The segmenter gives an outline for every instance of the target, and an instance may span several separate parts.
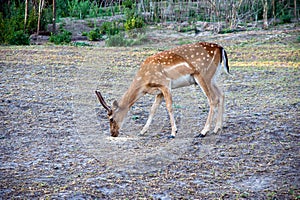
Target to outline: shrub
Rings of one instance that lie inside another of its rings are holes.
[[[49,37],[49,41],[57,45],[60,44],[67,44],[71,42],[71,37],[72,33],[65,30],[62,30],[62,32],[57,34],[51,34],[50,39]]]
[[[17,31],[10,35],[8,39],[8,43],[12,45],[29,45],[30,41],[29,39],[29,35],[24,32],[25,31],[20,30],[18,31]]]
[[[101,25],[100,30],[100,34],[113,35],[119,34],[120,33],[120,29],[121,29],[118,23],[119,22],[114,21],[112,22],[105,22]]]
[[[144,26],[144,22],[142,18],[137,16],[131,16],[133,17],[129,17],[126,21],[124,25],[126,31],[128,31],[138,28],[143,28]]]
[[[117,35],[113,35],[109,37],[106,41],[106,46],[112,47],[113,46],[128,46],[128,42],[129,44],[128,40],[125,39],[125,35],[123,34],[115,34]]]
[[[291,23],[292,17],[290,14],[287,14],[282,11],[282,15],[280,16],[280,20],[282,24],[287,23]]]
[[[72,45],[78,47],[91,46],[90,44],[83,42],[75,42],[73,43],[72,44]]]
[[[137,34],[137,38],[135,39],[127,39],[126,40],[124,32],[119,34],[115,35],[109,37],[106,41],[106,46],[111,46],[109,47],[116,46],[130,46],[139,45],[143,44],[143,43],[148,41],[145,34]]]
[[[101,33],[100,35],[99,29],[95,28],[97,29],[91,30],[88,34],[87,32],[87,36],[88,40],[92,41],[96,41],[100,39],[101,37]]]

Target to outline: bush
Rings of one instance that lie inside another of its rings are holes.
[[[143,44],[143,43],[148,41],[148,40],[144,34],[137,34],[137,38],[135,39],[127,39],[126,40],[124,32],[113,36],[110,36],[106,41],[106,46],[112,47],[113,46],[130,46],[139,45]]]
[[[144,26],[144,22],[142,18],[137,16],[131,16],[133,17],[129,17],[126,21],[124,25],[126,31],[128,31],[139,28],[143,28]]]
[[[72,46],[80,47],[91,46],[90,44],[83,42],[75,42],[71,44],[73,45]]]
[[[88,34],[87,32],[87,36],[88,40],[92,41],[96,41],[100,39],[101,39],[101,35],[99,31],[99,29],[95,28],[97,29],[91,30]]]
[[[123,34],[116,34],[118,35],[113,35],[109,37],[106,41],[106,46],[112,47],[113,46],[128,46],[129,42],[129,41],[125,39],[125,35]]]
[[[113,21],[115,22],[105,22],[101,25],[100,30],[100,34],[113,35],[119,34],[120,33],[120,29],[121,29],[118,23],[119,22]]]
[[[65,30],[62,30],[62,32],[57,34],[51,34],[50,39],[49,37],[49,41],[57,45],[60,44],[67,44],[71,42],[71,37],[72,33]]]
[[[285,14],[287,13],[282,12],[282,15],[280,17],[280,22],[283,24],[287,23],[291,23],[292,17],[290,14]]]
[[[12,45],[29,45],[30,41],[29,39],[29,35],[25,33],[23,32],[25,31],[20,30],[18,31],[17,31],[10,35],[8,39],[8,43]]]

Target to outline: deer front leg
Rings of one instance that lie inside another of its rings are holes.
[[[161,89],[161,90],[163,94],[164,98],[166,102],[166,106],[169,114],[172,130],[170,138],[175,138],[177,132],[177,128],[175,123],[174,114],[173,116],[172,100],[172,96],[170,92],[169,88],[164,87],[162,88]]]
[[[144,135],[147,132],[152,121],[155,113],[156,113],[157,109],[161,103],[163,99],[163,94],[161,93],[157,95],[156,94],[155,100],[151,108],[149,116],[147,121],[145,125],[140,133],[140,135]]]

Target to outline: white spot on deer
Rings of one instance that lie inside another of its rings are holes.
[[[158,76],[162,76],[162,73],[160,72],[156,72],[154,73]]]
[[[144,74],[147,76],[151,75],[152,74],[148,71]]]

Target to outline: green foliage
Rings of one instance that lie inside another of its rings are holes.
[[[29,11],[26,26],[24,20],[24,15],[25,6],[24,2],[20,1],[12,1],[10,5],[6,4],[3,6],[5,7],[4,12],[0,14],[0,43],[3,44],[25,45],[29,44],[29,34],[36,32],[38,17],[37,12],[30,3],[29,7]],[[44,30],[47,24],[51,21],[52,17],[52,12],[50,8],[44,8],[43,11],[41,21],[41,30]]]
[[[101,25],[100,29],[100,33],[102,34],[111,35],[115,35],[119,33],[121,29],[121,28],[118,22],[116,21],[112,21],[114,22],[105,22]]]
[[[113,35],[111,36],[107,39],[105,44],[107,44],[105,45],[111,47],[114,46],[128,46],[129,42],[129,41],[125,39],[125,35],[123,34],[115,34],[117,35]]]
[[[24,32],[23,30],[18,30],[20,31],[17,31],[9,35],[8,39],[8,43],[12,45],[29,45],[30,41],[29,40],[29,35]]]
[[[99,9],[98,5],[96,1],[93,1],[95,2],[91,3],[89,11],[89,17],[93,18],[98,17]]]
[[[56,13],[58,18],[68,17],[69,15],[69,11],[68,7],[69,1],[61,0],[56,0]]]
[[[280,22],[283,24],[287,23],[291,23],[292,17],[292,15],[288,13],[285,13],[283,10],[282,13],[280,17]]]
[[[67,44],[71,42],[71,37],[72,33],[65,30],[61,30],[63,31],[57,34],[51,34],[50,39],[49,37],[49,41],[57,45],[62,44]]]
[[[139,28],[143,28],[144,26],[144,22],[142,18],[138,16],[132,16],[128,18],[127,19],[124,25],[125,30],[128,31]]]
[[[83,42],[76,42],[72,43],[72,46],[81,47],[88,46],[92,46],[90,44]]]
[[[133,0],[126,0],[122,2],[122,6],[126,9],[128,9],[133,10],[135,6],[135,4]]]
[[[1,12],[0,15],[0,43],[2,44],[23,45],[28,45],[29,43],[29,37],[24,30],[24,18],[23,11],[24,7],[22,4],[18,6],[17,7],[14,3],[9,7],[8,6],[7,11],[5,17]]]
[[[71,17],[75,17],[80,19],[84,19],[89,14],[90,6],[90,2],[88,1],[87,1],[72,0],[68,1],[68,10],[69,14]]]
[[[136,38],[134,39],[126,38],[124,33],[119,33],[119,34],[111,36],[106,40],[106,46],[112,47],[113,46],[130,46],[139,45],[143,44],[143,43],[148,41],[148,40],[145,34],[138,34]]]
[[[97,29],[92,30],[88,33],[87,34],[88,40],[92,41],[96,41],[100,39],[101,37],[101,35],[99,29],[95,28]]]
[[[145,25],[143,18],[136,13],[135,5],[132,0],[127,0],[122,3],[122,4],[125,9],[125,15],[126,19],[125,20],[124,27],[126,31],[130,31],[134,29],[139,29],[144,27]]]

